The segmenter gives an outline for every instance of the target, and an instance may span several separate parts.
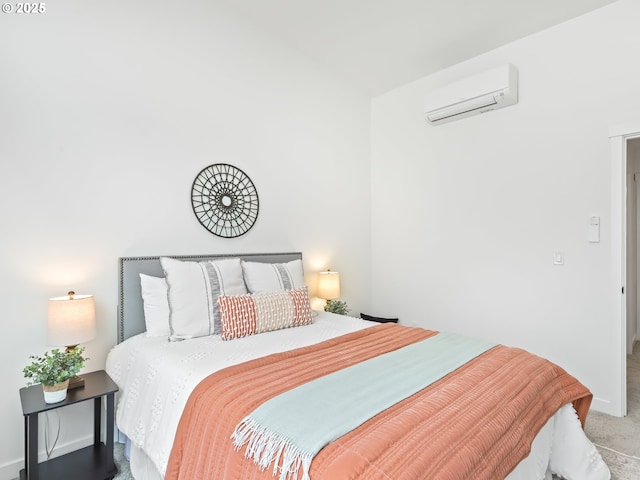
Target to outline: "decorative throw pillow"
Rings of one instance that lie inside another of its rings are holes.
[[[144,315],[147,336],[166,336],[170,335],[169,315],[170,315],[167,294],[167,284],[165,279],[147,275],[140,273],[141,287],[141,292],[143,301]]]
[[[298,259],[285,263],[280,263],[242,262],[242,268],[247,288],[250,293],[261,293],[297,289],[305,287],[303,271],[302,265],[302,261]]]
[[[239,296],[218,296],[218,303],[220,308],[222,328],[221,337],[223,341],[284,328],[308,325],[312,323],[312,318],[307,287],[299,289]]]
[[[229,259],[199,262],[183,261],[161,256],[160,261],[163,269],[168,287],[168,297],[170,313],[169,321],[171,332],[169,339],[174,341],[220,333],[220,313],[216,299],[220,295],[241,295],[247,293],[242,274],[240,259]]]

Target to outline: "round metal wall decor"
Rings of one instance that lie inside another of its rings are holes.
[[[194,213],[199,221],[208,231],[220,237],[231,238],[241,236],[251,229],[257,219],[259,208],[258,193],[251,179],[241,170],[229,164],[213,164],[203,169],[196,177],[192,186],[192,205]]]

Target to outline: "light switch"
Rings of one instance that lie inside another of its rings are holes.
[[[563,252],[555,251],[557,252],[554,252],[553,260],[553,264],[556,265],[564,265],[564,256]]]
[[[592,243],[596,243],[600,242],[600,216],[591,216],[589,221],[588,234],[588,241]]]

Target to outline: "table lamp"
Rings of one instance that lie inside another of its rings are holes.
[[[337,299],[340,297],[340,276],[338,272],[328,270],[320,272],[318,277],[317,296],[320,298],[329,301]]]
[[[67,296],[57,297],[49,299],[48,304],[47,327],[47,344],[53,346],[65,346],[67,352],[75,348],[80,344],[96,338],[95,306],[93,295],[77,295],[71,290]],[[84,385],[84,380],[78,376],[70,379],[69,388],[76,388]]]

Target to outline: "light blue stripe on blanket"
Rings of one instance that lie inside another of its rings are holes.
[[[440,333],[435,336],[324,376],[283,393],[267,401],[257,408],[236,427],[232,437],[237,448],[247,444],[246,457],[252,458],[263,470],[273,463],[274,475],[278,475],[278,464],[283,463],[279,476],[280,480],[297,479],[301,468],[304,480],[309,480],[309,469],[312,459],[324,446],[349,432],[384,410],[423,389],[494,346],[496,344],[447,333]]]

